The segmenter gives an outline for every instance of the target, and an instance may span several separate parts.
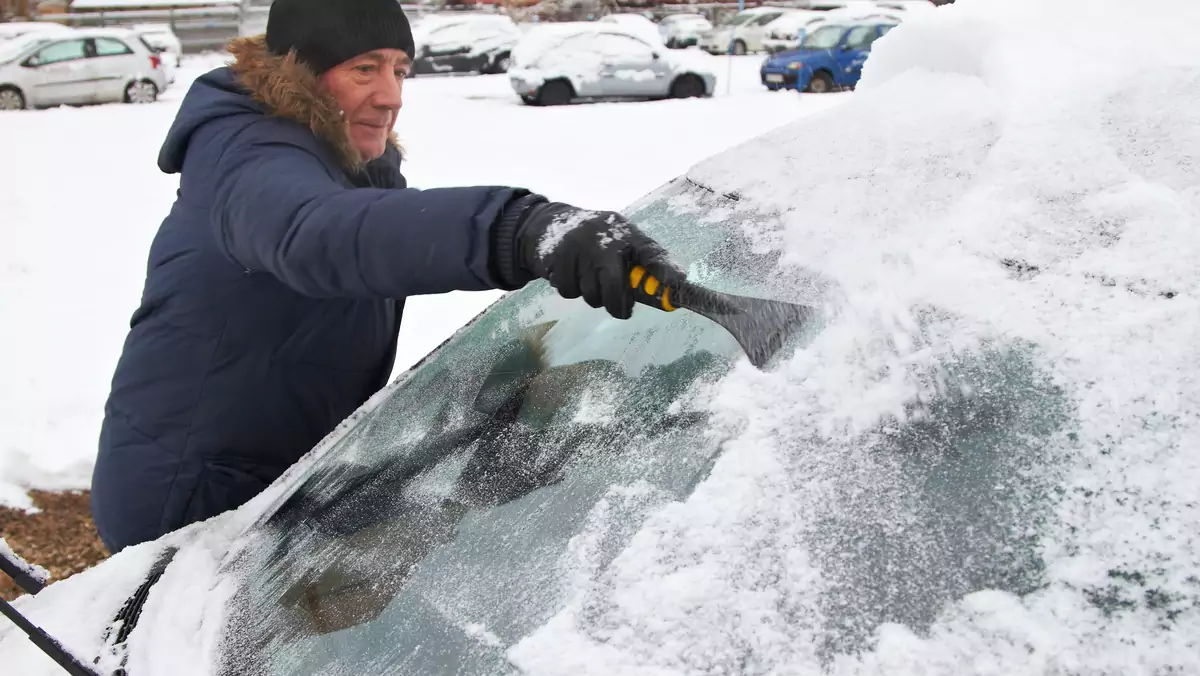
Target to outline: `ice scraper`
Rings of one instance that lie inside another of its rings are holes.
[[[812,307],[785,302],[722,293],[686,282],[667,288],[640,266],[635,266],[630,273],[630,285],[637,291],[636,301],[669,312],[682,308],[699,314],[722,326],[734,337],[745,352],[753,365],[761,369],[787,341],[805,327],[816,314]]]

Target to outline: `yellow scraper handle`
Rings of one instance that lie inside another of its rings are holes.
[[[669,299],[670,289],[660,283],[653,275],[649,274],[641,265],[633,267],[630,274],[631,287],[636,291],[635,298],[638,302],[669,312],[676,310]]]

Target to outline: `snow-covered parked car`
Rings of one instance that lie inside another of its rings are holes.
[[[756,7],[736,13],[701,35],[699,43],[700,48],[712,54],[729,54],[742,55],[763,50],[762,40],[765,36],[766,26],[790,10],[772,7]]]
[[[412,67],[412,74],[451,73],[457,72],[504,73],[508,67],[511,52],[523,33],[507,15],[466,14],[423,25],[421,30],[415,32],[417,54]]]
[[[559,105],[578,100],[710,97],[716,89],[716,78],[711,65],[712,57],[694,52],[670,52],[662,43],[652,44],[617,27],[598,22],[579,22],[539,26],[529,31],[514,50],[508,75],[514,90],[526,104]]]
[[[691,13],[681,13],[666,16],[659,23],[660,38],[668,48],[683,48],[698,45],[701,35],[713,28],[711,23],[704,15]]]
[[[1180,2],[1169,21],[1091,0],[958,2],[898,27],[877,45],[856,94],[829,111],[804,117],[705,161],[624,211],[669,249],[694,281],[722,290],[806,303],[820,310],[820,320],[763,371],[750,366],[728,334],[697,315],[638,307],[628,322],[557,295],[542,281],[506,296],[361,408],[265,493],[238,509],[135,548],[12,604],[87,664],[109,675],[121,662],[129,675],[476,674],[833,674],[837,675],[1200,674],[1200,409],[1195,341],[1200,327],[1200,203],[1196,111],[1200,109],[1200,8]],[[0,625],[4,673],[56,676],[62,673],[12,626]],[[1055,53],[1057,66],[1028,78],[1030,54]]]
[[[0,110],[13,110],[69,104],[73,105],[114,102],[149,103],[168,87],[168,76],[161,58],[133,31],[116,28],[83,28],[67,33],[20,38],[21,42],[10,50],[0,45]]]

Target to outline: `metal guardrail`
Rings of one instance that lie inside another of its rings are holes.
[[[158,10],[107,10],[45,15],[39,20],[56,22],[75,27],[111,26],[116,27],[145,23],[157,23],[168,24],[179,39],[184,53],[195,53],[213,50],[222,50],[229,40],[238,36],[241,23],[242,9],[237,6],[217,6],[204,8],[174,8]]]

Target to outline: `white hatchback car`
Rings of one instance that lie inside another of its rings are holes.
[[[513,89],[525,103],[533,105],[562,105],[577,100],[681,98],[710,97],[716,89],[716,79],[709,54],[695,53],[670,52],[659,40],[654,45],[610,23],[596,22],[551,23],[530,30],[513,50],[508,73]]]
[[[40,35],[12,41],[0,48],[0,110],[16,110],[68,104],[74,105],[111,102],[150,103],[168,87],[168,76],[161,58],[134,32],[122,29],[106,28],[88,28],[62,34]]]

